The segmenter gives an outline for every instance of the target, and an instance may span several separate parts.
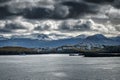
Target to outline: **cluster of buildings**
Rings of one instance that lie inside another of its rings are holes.
[[[67,50],[65,51],[70,50],[83,51],[97,50],[102,49],[100,48],[104,48],[103,45],[93,44],[95,45],[89,44],[78,44],[74,45],[66,45],[54,48],[48,48],[50,47],[44,48],[38,48],[36,49],[38,53],[39,52],[46,52],[44,51],[49,52],[58,52],[56,51],[60,52],[58,51],[63,51]]]

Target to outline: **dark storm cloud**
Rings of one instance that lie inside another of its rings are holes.
[[[0,4],[1,3],[12,1],[10,0],[0,0]]]
[[[49,8],[39,7],[32,7],[18,8],[20,7],[16,8],[18,6],[14,7],[11,7],[13,8],[9,7],[10,5],[5,6],[7,5],[4,6],[0,6],[0,19],[5,19],[9,17],[16,16],[23,16],[24,18],[31,19],[60,19],[64,18],[67,14],[68,13],[70,12],[68,10],[67,12],[67,7],[61,6],[58,7],[58,6],[53,10]]]
[[[26,18],[33,19],[39,19],[46,18],[50,18],[52,14],[51,15],[52,11],[52,10],[46,8],[34,7],[32,8],[28,8],[24,9],[22,13],[24,14],[22,15]]]
[[[56,8],[53,10],[49,8],[39,7],[26,8],[21,10],[22,16],[26,17],[24,18],[33,19],[62,19],[66,17],[67,13],[69,13],[68,8],[64,6],[61,5],[57,6],[53,6]]]
[[[100,4],[103,3],[111,3],[115,1],[113,0],[85,0],[83,1],[94,3]]]
[[[62,19],[66,18],[66,17],[69,13],[68,7],[66,6],[60,5],[56,5],[58,6],[54,6],[54,10],[53,10],[49,8],[37,7],[27,8],[22,10],[22,13],[25,18],[32,19]]]
[[[82,15],[85,15],[91,13],[92,14],[96,14],[98,11],[98,6],[89,4],[82,2],[75,2],[71,1],[67,1],[60,4],[70,7],[68,8],[70,8],[69,11],[70,12],[68,16],[66,17],[77,18]]]
[[[0,28],[0,33],[12,33],[12,31],[7,29],[3,29],[5,28],[1,29]]]
[[[0,0],[0,2],[5,2],[9,1],[11,1],[6,4],[2,5],[2,3],[0,5],[0,19],[13,18],[11,17],[18,16],[23,16],[24,18],[31,19],[64,19],[75,18],[73,19],[79,18],[83,18],[88,15],[90,14],[95,15],[99,13],[100,11],[100,7],[102,7],[102,4],[105,3],[108,5],[111,5],[115,7],[116,8],[120,8],[120,1],[118,0],[61,0],[57,1],[53,0],[50,1],[50,0],[45,1],[43,0],[36,2],[37,0],[34,1],[30,0],[31,1],[27,0],[23,1],[18,0],[18,2],[15,0],[16,1],[10,0],[12,1],[8,0]],[[49,1],[50,3],[46,2]],[[98,5],[99,4],[101,5]]]
[[[79,18],[81,16],[88,14],[96,14],[98,11],[98,6],[96,5],[94,5],[83,2],[79,1],[81,2],[71,1],[67,1],[57,2],[56,0],[56,3],[47,5],[43,5],[43,4],[39,2],[40,3],[34,3],[36,4],[30,3],[32,4],[28,3],[18,2],[19,3],[13,2],[12,2],[8,4],[0,6],[0,19],[2,19],[13,16],[22,16],[29,19],[60,19],[75,18]],[[54,7],[53,9],[49,8],[50,7],[49,6],[53,6]],[[45,7],[46,6],[48,6],[49,7]]]
[[[9,6],[0,6],[0,19],[3,19],[9,16],[12,16],[13,14],[9,12],[8,7]]]
[[[15,9],[14,11],[10,10],[9,6],[0,6],[0,19],[4,19],[12,16],[22,16],[29,19],[39,19],[46,18],[50,18],[52,14],[51,15],[52,11],[52,10],[45,8],[35,7],[29,8],[19,9]],[[17,11],[15,11],[15,10],[16,10]]]
[[[84,0],[85,2],[97,4],[109,4],[116,8],[120,8],[120,0]]]
[[[120,8],[120,0],[115,0],[113,6],[117,8]]]
[[[15,13],[11,11],[10,10],[8,5],[3,5],[5,6],[0,6],[0,19],[6,19],[10,17],[15,16],[21,15],[21,13]]]

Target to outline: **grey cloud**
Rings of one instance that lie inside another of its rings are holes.
[[[50,30],[51,28],[51,26],[47,25],[40,25],[42,26],[37,26],[34,30],[40,31],[45,30]]]
[[[91,29],[91,24],[93,24],[89,21],[84,22],[80,21],[76,21],[78,22],[73,23],[73,25],[68,24],[70,23],[64,22],[59,26],[59,28],[60,30],[65,31],[87,31],[91,30],[90,27]]]
[[[119,9],[120,7],[120,0],[114,0],[113,6]]]
[[[101,2],[101,4],[104,3],[111,3],[115,1],[113,0],[85,0],[83,1],[94,3],[100,4]]]
[[[63,34],[59,34],[51,33],[53,34],[49,34],[49,36],[61,37],[67,37],[67,36]]]
[[[11,23],[5,23],[5,25],[1,28],[0,29],[0,33],[11,33],[17,30],[23,30],[28,29],[24,27],[26,26],[24,26],[20,23],[13,22]]]
[[[90,25],[86,24],[81,24],[83,25],[78,25],[74,26],[74,30],[85,31],[89,31],[90,29]]]
[[[30,8],[28,8],[23,10],[23,16],[30,19],[38,19],[41,18],[39,19],[46,18],[50,18],[52,11],[52,10],[45,8],[35,7],[33,8],[28,9]]]
[[[120,9],[118,9],[111,7],[107,13],[106,11],[106,16],[107,16],[111,19],[120,19]]]
[[[24,18],[31,19],[60,19],[77,18],[83,18],[88,15],[95,15],[100,12],[100,7],[105,6],[101,4],[106,3],[106,5],[111,5],[115,7],[116,8],[120,8],[120,1],[118,0],[58,0],[60,1],[56,0],[34,0],[36,1],[30,0],[23,0],[25,1],[18,0],[18,3],[16,0],[14,1],[12,0],[7,4],[2,5],[2,3],[0,5],[0,19],[5,19],[11,17],[9,18],[16,16],[23,16]],[[5,2],[2,0],[0,1],[3,2]],[[101,5],[98,5],[99,4]],[[105,14],[105,11],[104,12]],[[5,1],[6,2],[6,0]]]
[[[41,7],[36,7],[26,8],[22,10],[22,13],[25,18],[32,19],[62,19],[66,17],[69,13],[69,7],[61,5],[57,5],[56,7],[54,4],[54,9],[47,8]]]
[[[101,4],[107,4],[108,5],[109,4],[115,7],[116,8],[120,8],[120,0],[83,0],[90,3]]]
[[[4,5],[0,8],[1,9],[0,13],[1,11],[0,16],[1,14],[1,19],[4,18],[12,16],[22,16],[29,19],[49,19],[47,18],[52,19],[60,19],[75,18],[80,18],[78,17],[83,15],[90,14],[96,14],[98,11],[97,7],[98,8],[96,5],[88,4],[84,2],[69,1],[57,2],[59,1],[54,1],[54,5],[53,3],[49,4],[48,3],[46,4],[44,3],[43,5],[40,1],[39,3],[35,2],[14,2],[12,1],[11,3]]]
[[[92,22],[90,21],[74,20],[66,20],[64,21],[60,22],[62,23],[56,22],[54,22],[54,23],[50,25],[46,22],[45,24],[39,24],[40,26],[35,27],[34,30],[38,31],[42,31],[46,30],[51,31],[67,31],[65,32],[70,31],[87,31],[91,30]],[[54,26],[53,25],[55,25],[57,26],[52,27]],[[55,24],[60,24],[58,25]]]
[[[23,29],[27,29],[25,27],[18,23],[7,23],[4,28],[5,29],[14,30]]]
[[[89,20],[85,19],[87,20],[83,19],[80,20],[65,20],[59,23],[60,22],[55,21],[51,23],[50,21],[51,25],[48,24],[48,22],[45,22],[45,24],[40,23],[39,25],[41,26],[37,26],[37,27],[33,29],[36,31],[55,31],[64,32],[62,33],[66,32],[64,33],[75,32],[94,32],[107,33],[111,33],[111,30],[113,32],[117,32],[117,31],[113,25],[112,24],[106,25],[107,24],[96,23],[92,20],[91,19]],[[52,26],[55,25],[57,26]],[[56,25],[57,24],[59,25]]]
[[[0,4],[1,3],[12,1],[10,0],[0,0]]]
[[[44,18],[49,18],[50,15],[51,17],[51,10],[49,8],[45,8],[41,6],[41,8],[39,3],[39,5],[36,3],[32,4],[34,3],[28,1],[28,2],[23,1],[23,2],[18,1],[20,2],[12,1],[6,4],[0,4],[0,19],[5,19],[9,17],[16,16],[22,16],[26,18],[33,19],[41,18],[39,19]]]
[[[97,5],[89,4],[82,2],[77,2],[69,1],[65,1],[67,2],[62,2],[61,4],[69,7],[70,8],[69,11],[70,12],[68,16],[66,17],[71,18],[79,18],[79,16],[89,14],[96,14],[98,11],[98,6]]]
[[[69,14],[69,7],[68,6],[58,5],[56,6],[55,7],[54,12],[52,13],[54,13],[53,17],[56,18],[66,18]]]
[[[89,19],[91,20],[83,20],[79,21],[79,20],[75,22],[71,21],[72,22],[68,22],[72,24],[69,24],[65,22],[62,23],[59,27],[59,31],[64,32],[89,32],[87,33],[92,32],[93,33],[98,32],[96,33],[110,34],[116,33],[119,31],[117,30],[116,30],[114,26],[112,24],[106,25],[101,24],[97,23],[96,24],[93,20]],[[117,28],[119,28],[118,26]]]
[[[2,19],[6,18],[10,16],[13,16],[14,14],[10,12],[9,13],[8,6],[0,6],[0,19]]]
[[[120,33],[120,25],[116,25],[115,27],[116,31],[119,31]]]
[[[19,34],[17,35],[23,34],[27,35],[27,33],[34,34],[34,33],[38,33],[43,34],[41,33],[51,34],[51,35],[48,36],[51,36],[51,38],[54,38],[58,36],[60,38],[67,36],[73,36],[77,35],[81,33],[96,33],[111,34],[111,36],[114,32],[114,34],[116,33],[117,35],[117,32],[120,32],[119,25],[115,26],[111,25],[113,24],[106,25],[95,23],[93,20],[89,19],[91,20],[85,19],[78,19],[76,20],[72,19],[70,20],[63,20],[59,22],[59,21],[52,20],[46,21],[46,20],[38,22],[39,21],[32,23],[31,24],[28,20],[28,23],[26,19],[26,21],[24,20],[25,21],[20,20],[15,22],[15,21],[8,23],[10,22],[6,23],[5,22],[5,26],[1,26],[0,29],[0,33],[7,34]],[[53,34],[52,33],[57,34],[61,34],[59,35],[52,35]],[[18,31],[20,30],[20,32],[16,32]],[[75,34],[72,33],[76,32],[75,33]],[[22,22],[19,22],[20,21]],[[32,29],[29,29],[30,28]],[[62,34],[64,35],[61,35]]]
[[[6,29],[2,28],[4,29],[0,29],[0,33],[4,33],[2,34],[7,33],[12,33],[12,31],[7,29]]]

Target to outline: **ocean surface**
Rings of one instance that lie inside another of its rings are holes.
[[[120,80],[120,57],[103,57],[91,58],[79,56],[60,55],[55,55],[51,54],[52,55],[26,55],[8,56],[0,56],[0,80]]]

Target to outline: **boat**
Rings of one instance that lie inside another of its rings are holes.
[[[70,53],[69,56],[81,56],[83,54],[75,53]]]

